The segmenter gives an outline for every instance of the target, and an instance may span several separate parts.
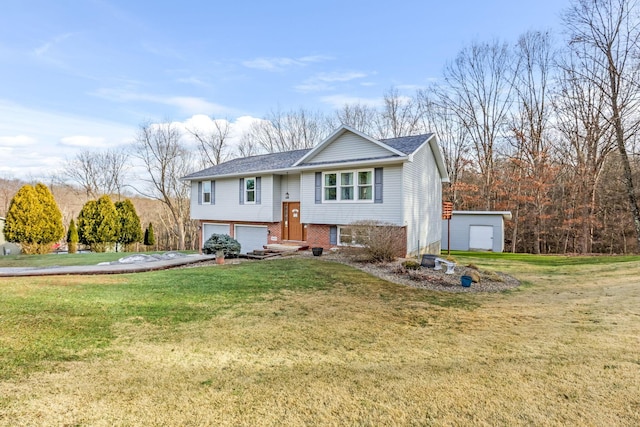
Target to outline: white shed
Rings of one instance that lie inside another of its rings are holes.
[[[453,211],[449,225],[447,220],[443,220],[442,233],[442,250],[446,249],[468,251],[483,251],[504,252],[504,220],[510,220],[512,216],[510,211]]]

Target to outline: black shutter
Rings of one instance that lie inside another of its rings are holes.
[[[244,178],[240,178],[242,179],[239,179],[239,204],[244,204],[244,190],[245,192],[244,183]]]
[[[202,182],[198,182],[198,203],[199,205],[202,204]]]
[[[257,204],[261,204],[261,177],[256,177],[255,182],[255,203]]]
[[[215,181],[211,181],[211,194],[210,198],[211,204],[215,204]]]
[[[315,175],[315,203],[317,204],[321,204],[322,202],[322,173],[320,172],[316,172]]]
[[[374,203],[383,203],[383,168],[374,168]]]
[[[330,244],[333,245],[337,245],[337,226],[331,226],[330,229]]]

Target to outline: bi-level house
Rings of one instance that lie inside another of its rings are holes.
[[[201,244],[213,233],[228,234],[240,242],[243,253],[262,248],[267,244],[292,242],[328,249],[354,243],[355,237],[350,225],[357,221],[374,220],[396,228],[406,250],[398,256],[439,253],[441,236],[442,182],[448,182],[447,170],[435,135],[429,134],[377,140],[347,126],[342,126],[314,148],[239,158],[190,174],[183,179],[191,182],[191,218],[200,221]]]

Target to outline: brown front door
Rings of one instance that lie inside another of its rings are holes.
[[[283,223],[284,225],[283,240],[290,240],[303,241],[303,228],[300,219],[300,202],[283,202]]]

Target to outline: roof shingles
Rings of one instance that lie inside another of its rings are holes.
[[[211,177],[276,170],[282,170],[291,167],[312,149],[302,149],[278,153],[267,154],[234,159],[188,175],[182,178],[185,180],[194,180]],[[386,139],[378,141],[407,155],[411,154],[433,135],[431,134],[420,135]],[[345,161],[351,161],[359,159],[345,159]]]

